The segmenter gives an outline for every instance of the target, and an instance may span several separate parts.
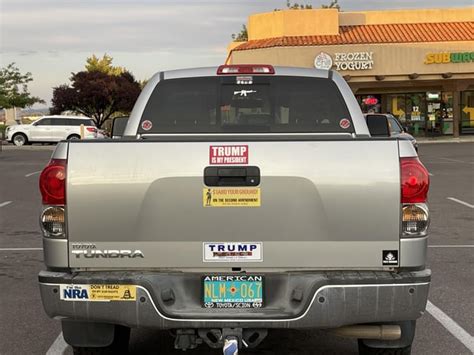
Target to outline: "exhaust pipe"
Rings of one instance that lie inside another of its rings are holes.
[[[401,329],[399,325],[354,325],[350,326],[345,326],[327,330],[331,333],[338,336],[350,338],[366,339],[387,340],[397,340],[401,338]]]

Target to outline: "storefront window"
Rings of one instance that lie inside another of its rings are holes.
[[[381,107],[381,95],[357,95],[357,99],[360,105],[361,109],[363,113],[380,113],[382,112]]]
[[[461,95],[461,133],[465,134],[468,133],[474,133],[474,91],[464,91]]]
[[[412,93],[406,95],[407,104],[406,102],[407,110],[407,119],[410,123],[411,131],[414,135],[422,135],[426,133],[426,121],[427,117],[426,110],[426,93]]]
[[[387,95],[387,112],[392,114],[398,118],[411,134],[416,135],[423,135],[425,130],[426,110],[425,93],[413,93],[409,94]]]
[[[453,122],[454,118],[453,113],[453,92],[443,92],[441,102],[441,114],[443,122],[442,133],[445,134],[453,134]]]
[[[431,92],[414,93],[387,95],[387,112],[390,112],[400,120],[410,133],[416,136],[432,136],[453,133],[453,96],[452,92],[429,91]]]
[[[406,112],[406,102],[405,95],[403,94],[401,95],[388,95],[387,98],[387,113],[391,113],[398,118],[401,122],[405,123],[407,121]]]

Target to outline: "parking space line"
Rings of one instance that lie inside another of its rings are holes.
[[[457,323],[447,315],[444,312],[429,301],[428,300],[426,307],[427,312],[429,313],[440,323],[455,337],[467,348],[474,354],[474,337],[472,336]]]
[[[468,203],[464,201],[457,199],[453,197],[447,197],[447,199],[458,203],[464,205],[473,209],[474,209],[474,205]]]
[[[474,245],[430,245],[427,247],[432,248],[474,248]]]
[[[0,203],[0,208],[3,207],[4,207],[12,203],[12,201],[6,201],[2,203]]]
[[[445,158],[441,157],[438,159],[441,159],[454,162],[457,163],[461,163],[465,164],[468,162],[461,160],[453,159],[449,158]]]
[[[43,250],[43,248],[0,248],[0,251],[39,251]]]
[[[67,349],[69,346],[65,341],[63,335],[63,333],[61,332],[51,346],[46,353],[46,355],[53,355],[64,354]]]
[[[25,175],[25,177],[29,177],[33,175],[35,175],[41,173],[41,171],[35,171],[37,172],[33,172]]]

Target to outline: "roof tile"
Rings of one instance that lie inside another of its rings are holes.
[[[235,48],[234,51],[245,50],[283,46],[306,46],[329,45],[362,44],[400,43],[434,42],[457,41],[470,41],[474,40],[474,22],[454,22],[450,23],[431,23],[409,24],[391,24],[369,25],[340,26],[338,35],[289,36],[248,41]]]

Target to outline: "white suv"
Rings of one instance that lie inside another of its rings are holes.
[[[67,116],[45,116],[31,124],[25,125],[15,125],[7,127],[6,133],[8,141],[18,146],[38,142],[58,142],[62,140],[81,139],[81,130],[80,126],[84,124],[84,139],[92,139],[97,138],[97,129],[92,119],[87,117]]]

